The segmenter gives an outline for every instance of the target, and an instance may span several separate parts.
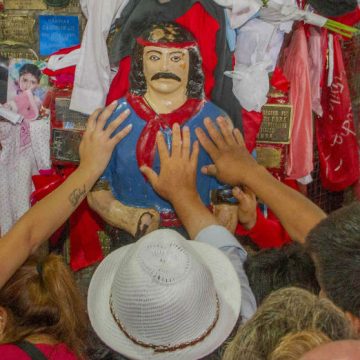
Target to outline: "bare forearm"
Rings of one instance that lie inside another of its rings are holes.
[[[188,233],[190,237],[190,239],[194,239],[201,230],[211,225],[217,225],[219,224],[216,218],[202,202],[198,194],[186,193],[187,194],[179,193],[176,198],[172,199],[172,204],[178,216]]]
[[[96,181],[98,174],[94,174],[80,167],[58,188],[38,203],[25,214],[4,237],[0,239],[0,287],[9,279],[16,270],[27,258],[32,253],[58,229],[66,220],[78,206]]]
[[[321,209],[307,198],[298,192],[275,179],[265,168],[258,166],[253,173],[248,176],[246,180],[246,185],[254,191],[256,195],[268,205],[278,218],[293,240],[304,243],[306,237],[310,230],[322,220],[326,215]]]

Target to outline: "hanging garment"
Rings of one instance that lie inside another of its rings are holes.
[[[230,24],[233,29],[238,28],[245,24],[249,20],[258,12],[263,5],[263,2],[260,0],[213,0],[218,4],[226,8],[228,16],[229,16]]]
[[[50,166],[49,151],[49,142],[50,132],[49,121],[39,120],[29,122],[25,120],[18,124],[13,124],[9,122],[0,121],[0,141],[1,145],[0,156],[0,233],[2,237],[12,226],[30,207],[30,195],[33,189],[32,179],[32,175],[37,174],[40,166],[46,168]]]
[[[333,80],[331,86],[324,86],[322,96],[322,105],[324,112],[323,117],[318,117],[316,121],[316,131],[319,154],[320,166],[320,173],[323,186],[332,191],[340,191],[351,185],[359,179],[359,151],[356,136],[352,109],[350,96],[339,37],[334,35],[333,40],[334,57]]]
[[[312,109],[317,115],[322,116],[323,112],[321,104],[321,81],[325,67],[326,59],[323,55],[322,46],[322,37],[326,37],[326,33],[319,29],[311,26],[309,29],[308,47],[309,57],[309,69],[311,89]]]
[[[128,88],[128,80],[131,51],[136,37],[151,23],[162,21],[175,21],[193,33],[198,43],[203,60],[203,68],[205,76],[205,93],[213,102],[227,112],[233,121],[235,126],[241,128],[241,107],[232,92],[232,80],[224,76],[224,71],[233,69],[232,56],[226,41],[226,22],[223,8],[211,0],[203,0],[197,1],[193,0],[173,1],[161,5],[157,0],[130,0],[126,8],[122,11],[121,16],[116,22],[121,30],[114,35],[112,50],[110,56],[110,62],[114,64],[120,61],[119,70],[110,87],[107,104],[125,95]]]
[[[276,25],[269,24],[256,18],[249,21],[237,31],[237,37],[235,53],[235,63],[234,70],[225,72],[225,74],[233,79],[233,92],[243,108],[248,111],[255,111],[260,112],[262,107],[267,101],[267,96],[269,89],[269,78],[268,73],[274,70],[284,38],[284,34],[291,31],[292,26],[292,22],[286,24]]]
[[[104,106],[110,83],[110,67],[106,43],[107,37],[113,20],[116,16],[126,5],[129,0],[108,0],[104,1],[94,0],[81,0],[82,9],[87,18],[87,24],[82,39],[79,62],[76,67],[74,86],[70,105],[70,109],[87,114],[91,114],[95,109]]]
[[[294,31],[289,45],[285,50],[283,56],[284,60],[283,71],[285,76],[290,82],[290,90],[289,97],[290,103],[293,107],[293,121],[289,151],[288,162],[286,172],[288,177],[292,179],[298,179],[310,174],[313,169],[313,132],[312,109],[311,91],[307,43],[303,24],[299,23],[297,27]]]

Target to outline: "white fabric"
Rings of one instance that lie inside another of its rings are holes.
[[[36,163],[45,167],[49,167],[49,139],[50,135],[49,128],[49,122],[42,120],[37,120],[29,123],[24,121],[20,124],[14,124],[4,121],[0,121],[0,141],[2,149],[0,151],[0,235],[2,236],[9,231],[12,226],[30,207],[30,195],[33,190],[33,186],[31,177],[38,173],[39,168]],[[35,146],[33,149],[32,138],[34,141]]]
[[[311,174],[309,174],[301,178],[298,178],[296,181],[303,185],[307,185],[311,183],[312,181],[313,183],[313,179]]]
[[[265,22],[254,17],[238,30],[235,52],[235,65],[233,74],[227,72],[227,75],[233,77],[233,90],[234,94],[239,101],[242,107],[249,111],[260,111],[261,107],[266,103],[269,86],[268,73],[274,70],[284,38],[284,32],[290,32],[292,27],[292,23],[287,23],[277,26]]]
[[[108,0],[104,1],[94,0],[81,0],[81,6],[84,13],[88,20],[83,36],[80,52],[80,58],[76,68],[75,74],[74,87],[71,98],[70,109],[87,114],[91,114],[95,109],[104,106],[110,83],[110,67],[106,43],[106,40],[113,20],[118,16],[127,4],[129,0]]]
[[[329,87],[331,86],[333,82],[334,72],[334,45],[333,36],[334,35],[330,34],[328,36],[328,71],[327,86]]]
[[[317,26],[322,27],[324,26],[327,20],[325,17],[313,13],[309,11],[298,9],[296,5],[286,3],[280,4],[279,1],[271,0],[273,1],[269,1],[268,5],[260,10],[259,15],[260,18],[265,21],[276,25],[283,22],[292,21],[303,20],[307,23]]]
[[[231,28],[235,29],[238,28],[244,24],[256,14],[263,5],[261,0],[213,0],[218,4],[226,8],[229,17],[230,23]]]
[[[80,58],[80,48],[78,48],[66,54],[58,54],[50,56],[47,63],[47,68],[53,71],[54,71],[79,64],[78,63]]]
[[[188,241],[175,231],[162,229],[152,232],[133,244],[125,246],[113,252],[102,261],[92,277],[88,294],[88,310],[91,323],[100,338],[113,349],[131,359],[182,359],[193,360],[201,358],[212,352],[224,342],[232,330],[238,318],[240,310],[241,294],[239,279],[233,266],[227,257],[215,247],[195,241]],[[156,353],[151,349],[138,345],[132,341],[120,330],[111,313],[109,304],[110,296],[113,302],[113,309],[115,314],[129,333],[139,340],[154,344],[175,345],[189,338],[194,340],[193,336],[208,329],[213,319],[211,312],[215,292],[219,299],[219,317],[212,331],[201,341],[193,345],[171,352]]]
[[[0,106],[0,116],[6,119],[12,123],[15,124],[19,123],[23,120],[23,116],[12,110],[5,107],[6,106],[1,106],[1,103]]]
[[[260,112],[262,107],[267,101],[267,94],[269,90],[269,81],[267,67],[272,64],[269,60],[268,62],[263,62],[249,66],[238,64],[235,65],[234,71],[226,71],[225,74],[233,79],[233,92],[236,97],[242,106],[244,108],[248,111],[255,111]]]

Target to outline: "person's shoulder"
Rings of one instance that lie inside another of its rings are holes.
[[[0,358],[3,360],[29,360],[30,358],[26,353],[17,346],[13,344],[0,344],[0,354],[1,354]]]
[[[45,344],[38,344],[35,346],[47,356],[51,356],[51,359],[58,360],[78,360],[79,358],[68,348],[66,344],[62,343],[58,343],[60,344],[51,345]]]

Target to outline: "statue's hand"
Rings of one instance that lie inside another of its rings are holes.
[[[102,217],[104,221],[113,226],[122,229],[126,231],[135,237],[138,238],[154,230],[158,229],[160,221],[160,215],[155,209],[147,208],[140,208],[128,206],[115,199],[110,190],[99,190],[97,189],[89,193],[88,200],[90,207]]]

